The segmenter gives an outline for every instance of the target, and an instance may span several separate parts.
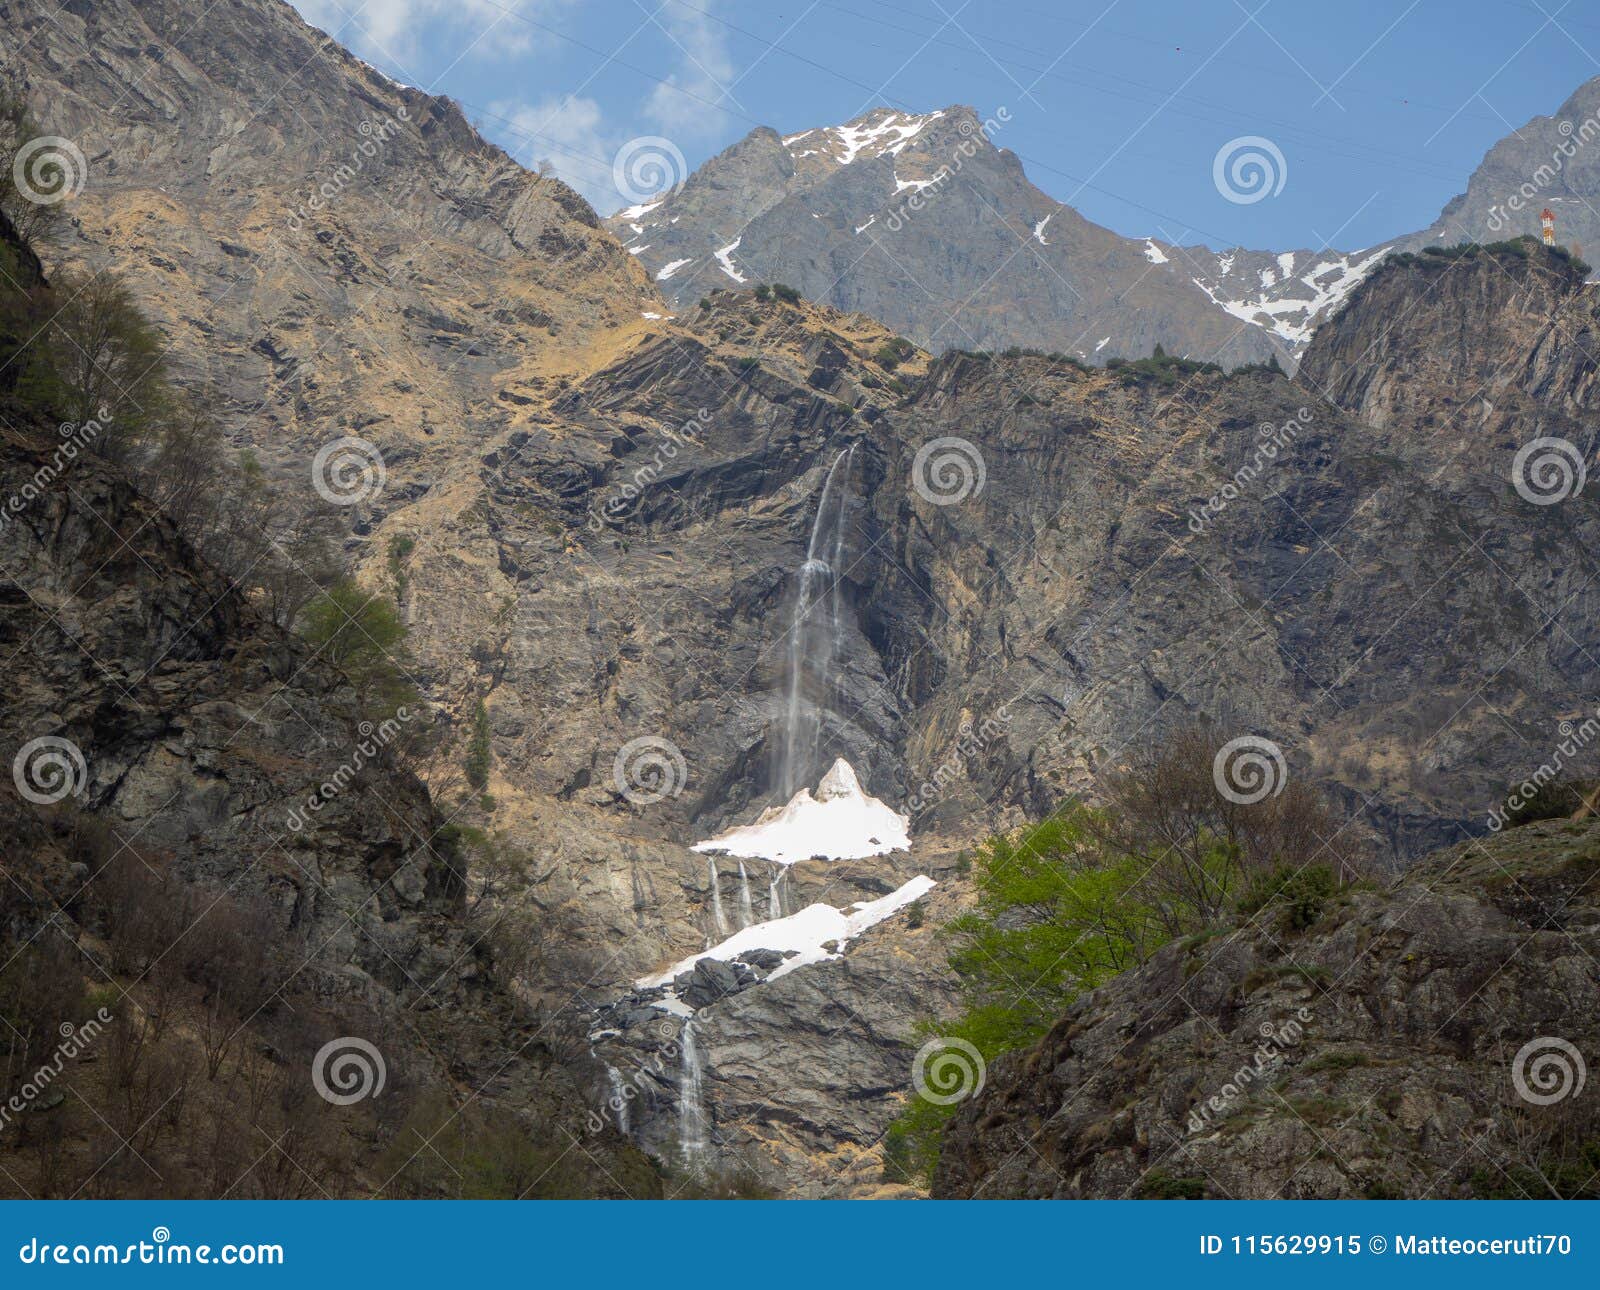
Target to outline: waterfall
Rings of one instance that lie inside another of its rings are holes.
[[[836,455],[825,477],[798,584],[788,644],[788,692],[784,734],[777,778],[784,799],[792,795],[810,775],[821,725],[821,713],[816,708],[802,716],[802,691],[807,674],[831,689],[834,682],[833,662],[842,653],[843,625],[840,609],[840,589],[846,522],[848,473],[855,449],[854,445]],[[826,599],[826,619],[819,623],[812,611]],[[835,478],[843,465],[846,475],[836,491]]]
[[[773,875],[769,889],[769,919],[778,919],[784,917],[782,894],[782,882],[785,871],[781,865],[775,865]]]
[[[709,1145],[708,1122],[704,1101],[704,1072],[691,1018],[685,1021],[680,1037],[681,1065],[679,1091],[679,1145],[684,1166],[691,1172],[698,1173]]]
[[[749,879],[744,861],[740,859],[739,864],[740,890],[739,903],[740,929],[751,926],[756,920],[753,912],[751,891]]]
[[[727,935],[729,929],[723,906],[720,890],[720,876],[714,858],[708,858],[708,875],[713,905],[713,915],[715,930],[722,935]]]
[[[628,1094],[621,1073],[616,1067],[608,1065],[607,1069],[612,1090],[617,1127],[620,1133],[626,1138],[630,1132],[630,1110]]]

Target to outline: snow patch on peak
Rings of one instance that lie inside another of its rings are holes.
[[[732,261],[732,252],[738,248],[743,238],[735,238],[733,242],[716,251],[715,256],[723,271],[736,282],[743,283],[747,281],[746,277],[737,270]]]
[[[1053,217],[1053,212],[1034,225],[1033,232],[1034,238],[1042,245],[1049,245],[1044,236],[1044,230]]]
[[[1147,239],[1144,249],[1144,256],[1153,264],[1163,264],[1169,262],[1169,258],[1152,239]]]
[[[661,198],[652,201],[627,207],[617,213],[617,217],[630,222],[636,220],[661,205],[666,198]]]
[[[833,860],[864,858],[910,848],[909,819],[877,799],[866,794],[850,764],[840,757],[823,777],[815,795],[803,787],[785,806],[767,808],[753,824],[736,827],[694,846],[694,851],[771,860],[784,865],[815,857]]]
[[[846,124],[818,128],[783,137],[782,142],[796,160],[813,155],[829,155],[842,166],[864,156],[869,158],[899,152],[929,124],[945,115],[944,110],[918,116],[892,111],[883,114],[871,113]]]
[[[1217,256],[1217,275],[1211,279],[1196,277],[1191,280],[1217,305],[1233,316],[1264,329],[1294,346],[1308,344],[1317,325],[1339,308],[1347,297],[1388,252],[1387,246],[1377,250],[1344,253],[1329,252],[1322,258],[1310,257],[1309,265],[1296,275],[1297,252],[1279,253],[1273,260],[1282,276],[1270,268],[1260,268],[1251,282],[1227,282],[1238,255],[1237,251]]]
[[[656,275],[656,281],[664,281],[670,278],[681,268],[693,262],[693,257],[673,261],[664,266]]]

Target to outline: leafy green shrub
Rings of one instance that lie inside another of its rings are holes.
[[[1136,1199],[1175,1200],[1200,1200],[1205,1198],[1205,1179],[1197,1177],[1182,1177],[1157,1169],[1149,1172],[1141,1181],[1135,1193]]]
[[[775,282],[772,286],[772,293],[775,298],[789,304],[797,304],[801,298],[800,291],[786,284]]]
[[[1286,925],[1293,930],[1303,930],[1311,926],[1321,917],[1327,902],[1339,889],[1340,883],[1332,868],[1325,864],[1312,864],[1298,868],[1286,864],[1275,867],[1271,872],[1256,875],[1249,883],[1239,901],[1239,913],[1250,918],[1270,905],[1282,905]]]
[[[895,337],[879,346],[875,351],[873,357],[875,362],[885,369],[891,370],[914,355],[915,349],[911,342],[899,337]]]
[[[472,732],[469,741],[464,764],[464,773],[469,786],[480,793],[487,789],[492,761],[492,748],[489,723],[484,703],[480,699],[475,708]]]
[[[388,598],[368,593],[347,577],[330,586],[302,612],[300,631],[321,656],[341,668],[352,683],[368,719],[381,720],[393,716],[402,705],[418,703],[417,693],[409,680],[404,642],[407,632]]]

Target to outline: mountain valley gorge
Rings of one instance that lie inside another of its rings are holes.
[[[1594,1052],[1600,834],[1592,820],[1491,827],[1493,808],[1593,711],[1600,691],[1600,515],[1593,490],[1534,506],[1512,479],[1519,449],[1542,437],[1591,446],[1600,417],[1600,299],[1575,255],[1475,228],[1485,174],[1430,229],[1366,251],[1219,252],[1112,234],[1032,186],[998,125],[961,106],[918,117],[878,108],[846,126],[750,133],[661,200],[603,219],[559,179],[518,166],[446,100],[386,79],[276,0],[220,0],[199,24],[179,0],[0,0],[7,62],[40,126],[81,148],[89,176],[35,267],[6,219],[6,283],[23,300],[83,274],[116,274],[160,334],[173,388],[211,406],[227,448],[272,488],[316,506],[325,454],[353,440],[372,486],[336,511],[341,562],[402,628],[404,678],[435,743],[351,757],[375,737],[360,680],[240,587],[113,462],[86,453],[0,529],[0,630],[11,665],[0,717],[6,755],[40,736],[70,741],[86,763],[81,793],[60,809],[4,797],[16,858],[1,913],[8,954],[60,953],[112,1010],[159,1018],[154,955],[127,951],[111,878],[223,906],[293,982],[237,1016],[227,1053],[242,1087],[294,1081],[325,1037],[366,1036],[386,1057],[392,1089],[349,1112],[262,1093],[259,1132],[328,1136],[328,1175],[305,1195],[1298,1196],[1481,1194],[1460,1145],[1496,1120],[1489,1071],[1527,1035],[1557,1033]],[[1171,943],[1074,1000],[1035,1043],[990,1062],[986,1089],[954,1110],[935,1171],[897,1170],[887,1135],[913,1099],[918,1048],[967,1005],[946,929],[983,907],[973,859],[991,838],[1106,799],[1150,751],[1195,730],[1271,739],[1295,782],[1316,787],[1364,878],[1291,930],[1250,918]],[[1189,1115],[1266,1026],[1307,1011],[1323,1058],[1290,1050],[1281,1102],[1194,1132]],[[0,375],[0,479],[23,496],[65,432]],[[160,1185],[125,1159],[96,1183],[108,1195],[221,1192],[169,1134]],[[187,1125],[226,1119],[202,1022],[172,1024],[194,1053]],[[45,1148],[0,1126],[0,1191],[51,1190]],[[790,821],[848,820],[854,852],[821,842]],[[1520,169],[1531,135],[1496,147],[1484,173]],[[1560,119],[1600,110],[1600,78],[1576,92]],[[1584,162],[1562,182],[1600,201],[1600,173]],[[292,809],[333,778],[340,789],[302,822]],[[93,1153],[70,1129],[51,1161]]]

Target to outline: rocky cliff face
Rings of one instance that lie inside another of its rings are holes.
[[[1169,946],[1142,967],[1081,998],[1038,1046],[993,1064],[984,1090],[958,1112],[945,1140],[934,1194],[949,1197],[1178,1197],[1273,1198],[1543,1196],[1554,1186],[1591,1185],[1598,1095],[1580,1072],[1597,1043],[1595,1003],[1600,1002],[1600,828],[1560,822],[1530,826],[1440,853],[1395,886],[1346,896],[1304,931],[1287,930],[1269,918]]]
[[[388,485],[352,509],[352,549],[370,586],[390,586],[390,539],[407,538],[405,608],[418,683],[461,734],[481,700],[491,729],[489,827],[524,845],[552,957],[522,988],[563,1025],[620,1032],[595,1044],[626,1077],[679,1032],[601,1024],[636,982],[716,940],[715,890],[736,875],[688,846],[772,804],[795,598],[826,474],[849,454],[836,669],[800,696],[821,724],[816,761],[846,755],[870,792],[912,815],[912,856],[795,871],[793,899],[849,906],[916,872],[941,880],[930,901],[960,903],[954,852],[991,829],[1050,808],[1143,743],[1202,718],[1278,740],[1294,773],[1316,777],[1398,861],[1477,829],[1509,773],[1541,762],[1575,694],[1595,692],[1592,491],[1550,508],[1526,503],[1508,482],[1523,425],[1477,419],[1459,377],[1505,354],[1531,416],[1586,416],[1583,346],[1570,329],[1589,297],[1542,258],[1463,268],[1453,351],[1438,358],[1431,270],[1405,263],[1366,285],[1313,346],[1305,381],[1160,363],[1105,371],[1032,354],[929,356],[893,345],[894,328],[823,305],[756,299],[717,264],[672,317],[632,258],[568,191],[524,173],[470,132],[449,105],[388,84],[268,0],[227,0],[194,32],[171,6],[127,0],[66,11],[0,0],[45,125],[80,138],[91,163],[72,253],[123,266],[161,307],[186,379],[223,388],[239,439],[307,483],[313,450],[346,432],[368,437],[387,464]],[[729,1166],[817,1195],[860,1189],[909,1068],[910,1009],[938,1014],[954,997],[925,931],[899,915],[832,960],[710,1001],[698,1027],[705,1104]],[[805,253],[820,276],[855,242],[863,191],[883,222],[965,134],[959,114],[841,167],[843,137],[759,138],[703,179],[750,200],[735,213]],[[1015,199],[996,220],[955,180],[915,217],[989,219],[985,254],[1059,245],[1087,258],[1054,266],[1087,297],[1110,299],[1154,258],[1025,191],[1015,159],[987,147],[962,160]],[[107,809],[163,792],[166,757],[224,759],[212,725],[184,715],[192,736],[101,748]],[[440,873],[381,830],[382,812],[344,818],[399,913],[449,896]],[[669,1070],[629,1130],[665,1156],[682,1090]],[[303,69],[292,113],[236,69],[253,61]],[[1129,352],[1146,353],[1178,316],[1153,299],[1146,315],[1121,310]],[[231,797],[172,771],[186,819],[238,813]],[[624,752],[643,739],[669,777],[640,794]],[[674,199],[699,221],[709,228],[720,203],[697,180]],[[180,50],[153,70],[135,56],[157,29]],[[738,275],[811,281],[745,262],[743,243],[726,257]],[[427,941],[385,945],[402,963],[435,964]],[[185,646],[179,632],[136,618],[123,631]],[[388,970],[350,931],[352,962],[371,977]],[[271,693],[259,669],[227,681],[242,694]],[[273,755],[307,755],[291,724]],[[716,224],[710,260],[740,234]],[[611,1096],[596,1066],[589,1104]]]
[[[1227,252],[1119,237],[1032,186],[1017,156],[1004,148],[1005,118],[983,120],[968,106],[917,116],[877,108],[846,124],[783,136],[761,127],[698,169],[677,192],[627,209],[606,221],[672,300],[683,308],[711,290],[781,281],[840,309],[867,312],[934,353],[1028,346],[1060,351],[1087,361],[1147,356],[1157,344],[1174,353],[1231,367],[1276,355],[1290,368],[1317,320],[1336,305],[1374,259],[1370,254]]]
[[[1557,242],[1581,255],[1586,247],[1600,255],[1600,219],[1593,204],[1600,193],[1600,77],[1581,84],[1551,116],[1538,116],[1506,135],[1489,150],[1461,193],[1448,203],[1436,221],[1426,229],[1397,242],[1398,249],[1417,250],[1426,245],[1452,246],[1462,242],[1486,243],[1526,234],[1539,235],[1541,212],[1548,207],[1556,217]]]
[[[254,446],[269,466],[295,461],[343,434],[359,434],[381,448],[392,483],[377,505],[385,507],[447,478],[455,446],[515,424],[524,387],[539,388],[595,345],[631,330],[658,299],[583,201],[559,182],[532,176],[475,133],[452,102],[397,85],[356,59],[277,0],[223,0],[197,22],[191,6],[169,0],[67,6],[11,0],[0,6],[10,72],[20,75],[46,128],[73,141],[88,161],[66,254],[123,271],[172,339],[180,372],[219,401],[235,442]]]
[[[362,723],[350,683],[304,644],[269,624],[218,575],[197,561],[169,522],[107,468],[83,452],[64,456],[52,426],[39,433],[8,404],[0,447],[0,493],[9,503],[0,535],[0,635],[11,677],[0,703],[0,742],[13,769],[3,812],[10,884],[0,925],[12,961],[26,949],[70,946],[62,971],[113,995],[121,1028],[149,1016],[181,1037],[189,1023],[170,1019],[183,997],[155,984],[157,961],[133,971],[116,962],[90,912],[118,862],[162,885],[163,902],[186,890],[207,894],[158,949],[167,958],[221,901],[253,910],[253,946],[229,946],[228,958],[281,953],[284,971],[260,1006],[225,1023],[248,1034],[239,1068],[259,1051],[294,1103],[321,1108],[317,1131],[330,1145],[364,1123],[360,1109],[341,1119],[311,1095],[322,1070],[305,1054],[267,1040],[290,1016],[319,1043],[356,1025],[408,1106],[464,1082],[535,1142],[559,1149],[584,1128],[587,1105],[572,1072],[552,1063],[552,1033],[497,980],[484,934],[462,920],[468,875],[421,783],[395,759],[395,741],[413,711],[376,730]],[[182,1116],[184,1090],[202,1106],[213,1090],[182,1067],[159,1065],[141,1075],[184,1128],[186,1158],[164,1179],[135,1174],[126,1184],[139,1193],[186,1194],[192,1175],[224,1166],[196,1151],[206,1137]],[[592,1176],[564,1178],[577,1193],[620,1194],[607,1172],[647,1187],[650,1171],[612,1135],[591,1142]],[[366,1194],[394,1183],[366,1140],[353,1149],[358,1178],[318,1178],[316,1188]],[[97,829],[107,841],[97,854],[69,841]],[[229,1182],[258,1195],[247,1167]],[[7,1182],[34,1173],[15,1161]],[[154,917],[150,910],[123,909],[118,917]]]

